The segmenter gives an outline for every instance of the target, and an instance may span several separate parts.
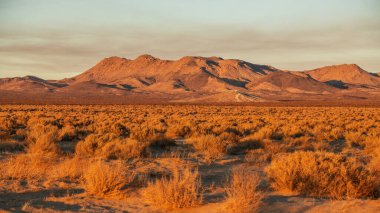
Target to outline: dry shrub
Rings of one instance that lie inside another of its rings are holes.
[[[149,141],[153,138],[155,138],[158,134],[162,134],[159,131],[153,128],[145,126],[143,127],[140,126],[137,128],[132,129],[131,134],[131,138],[140,141],[145,141],[143,142]]]
[[[70,141],[77,137],[77,132],[76,128],[72,125],[66,125],[60,130],[59,135],[59,140],[62,141]]]
[[[342,129],[343,128],[335,128],[331,130],[330,135],[330,139],[332,140],[336,140],[343,139],[344,137],[344,133]]]
[[[375,171],[380,175],[380,146],[378,147],[374,150],[372,159],[370,164],[370,168]],[[380,182],[380,177],[379,180]],[[379,185],[380,187],[380,184]],[[379,190],[380,192],[380,189]]]
[[[191,170],[190,168],[186,168],[180,172],[178,169],[173,169],[173,176],[169,178],[165,178],[148,183],[147,188],[143,191],[143,195],[147,202],[153,205],[166,210],[172,210],[174,209],[191,207],[201,205],[203,197],[202,194],[201,182],[199,174],[197,170]]]
[[[30,143],[27,150],[29,152],[27,153],[38,155],[45,155],[51,157],[56,157],[60,153],[60,149],[54,140],[54,138],[52,138],[48,135],[43,135],[39,137],[35,143]]]
[[[191,144],[192,144],[197,151],[199,151],[203,152],[206,158],[211,159],[216,159],[220,158],[226,153],[228,144],[227,141],[222,140],[220,137],[213,135],[210,134],[206,135],[201,135],[196,137],[192,137],[186,141]]]
[[[269,126],[264,126],[266,127],[263,127],[256,132],[250,136],[252,140],[260,141],[265,139],[269,139],[273,136],[274,132],[273,128]]]
[[[263,147],[263,148],[266,152],[270,153],[271,157],[275,156],[276,155],[281,153],[285,153],[288,152],[289,146],[288,148],[288,144],[287,144],[282,141],[275,141],[268,139],[264,139],[262,143]]]
[[[107,142],[117,139],[116,135],[110,134],[103,134],[105,135],[97,134],[90,134],[83,140],[77,143],[75,150],[76,155],[83,157],[90,157],[95,156],[97,150],[104,146]]]
[[[29,141],[28,147],[27,149],[28,153],[36,155],[45,155],[49,157],[53,157],[57,156],[60,152],[60,150],[57,144],[56,143],[58,140],[58,129],[56,126],[50,125],[38,125],[33,127],[29,133],[28,137]]]
[[[236,169],[232,172],[229,183],[226,189],[227,197],[227,208],[232,212],[256,212],[260,205],[263,196],[262,192],[258,188],[261,181],[259,176],[257,173],[253,173],[246,170],[247,169],[239,168],[241,169]]]
[[[278,190],[295,192],[308,195],[322,197],[328,197],[336,199],[355,198],[365,198],[377,196],[376,188],[378,187],[378,176],[369,170],[364,165],[353,158],[342,156],[344,155],[322,152],[295,152],[295,153],[279,156],[273,160],[269,167],[266,168],[266,172],[272,184],[273,188]]]
[[[56,126],[49,124],[46,125],[37,123],[32,126],[29,127],[28,135],[27,135],[29,144],[30,143],[35,143],[40,137],[45,135],[55,140],[56,142],[58,139],[58,130],[57,126]]]
[[[89,159],[84,159],[76,157],[73,158],[63,159],[59,162],[54,165],[49,172],[49,177],[55,180],[59,180],[66,181],[64,180],[73,181],[80,179],[81,178],[91,162]]]
[[[38,155],[24,154],[20,154],[6,160],[6,161],[1,162],[1,172],[0,176],[9,179],[34,179],[34,180],[46,177],[50,169],[53,165],[54,160],[44,156]]]
[[[362,147],[363,145],[363,139],[364,137],[361,132],[348,132],[344,134],[346,141],[350,146],[351,147]]]
[[[120,162],[112,164],[107,163],[103,161],[99,161],[89,166],[89,167],[84,173],[83,178],[84,176],[84,185],[86,192],[92,195],[99,197],[120,196],[123,188],[127,184],[131,183],[134,179],[134,175],[132,173],[128,172],[126,167]]]
[[[258,165],[261,165],[270,162],[272,158],[272,154],[264,151],[264,149],[260,148],[261,149],[249,150],[247,153],[244,158],[246,162]]]
[[[140,142],[147,143],[149,147],[153,147],[166,148],[166,147],[175,145],[175,140],[172,139],[167,137],[163,132],[165,131],[163,130],[158,130],[154,128],[150,127],[142,127],[138,128],[135,128],[131,135],[131,138],[136,140]]]
[[[77,143],[75,148],[75,152],[77,156],[86,157],[90,157],[97,156],[104,157],[108,159],[126,159],[135,158],[139,157],[148,152],[148,148],[153,147],[164,148],[168,146],[175,145],[175,141],[167,138],[160,134],[155,135],[150,137],[148,141],[139,141],[134,139],[128,138],[123,138],[119,137],[114,134],[91,134],[81,141]]]
[[[235,138],[238,140],[230,140],[230,141],[234,142],[230,144],[227,151],[230,154],[239,154],[244,153],[251,150],[252,149],[257,149],[263,147],[263,143],[262,142],[255,139],[252,139],[251,136],[250,136],[242,138],[239,142],[239,138]],[[237,137],[236,135],[235,137]]]
[[[141,143],[135,140],[131,139],[116,139],[105,144],[101,149],[97,150],[99,154],[97,154],[97,156],[106,157],[104,158],[111,159],[125,159],[136,158],[140,157],[143,153],[146,147],[146,143]]]
[[[9,158],[0,162],[0,178],[5,179],[9,179],[35,181],[50,181],[55,180],[67,182],[75,182],[79,180],[88,166],[92,162],[87,159],[73,158],[60,158],[62,159],[53,158],[53,159],[42,155],[24,154],[20,154]]]
[[[367,137],[365,141],[365,152],[370,155],[372,159],[371,160],[370,165],[371,169],[372,169],[380,173],[380,137]]]
[[[10,116],[5,116],[7,117],[0,117],[0,130],[2,130],[6,132],[10,132],[14,129],[16,128],[17,124],[15,119]]]
[[[191,130],[190,127],[186,126],[178,125],[173,125],[169,126],[165,134],[169,137],[172,138],[183,138],[190,135],[191,134]]]
[[[117,136],[124,137],[128,137],[130,134],[130,130],[122,124],[120,123],[115,123],[115,124],[111,126],[111,132],[117,135]]]

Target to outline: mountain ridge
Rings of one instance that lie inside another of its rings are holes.
[[[105,101],[114,99],[125,100],[125,104],[137,102],[141,99],[145,101],[156,100],[163,102],[246,102],[292,100],[309,100],[380,99],[380,76],[366,71],[356,64],[346,64],[327,66],[305,71],[286,71],[267,65],[256,64],[236,59],[225,59],[218,57],[185,56],[177,60],[165,60],[146,54],[133,59],[129,59],[115,56],[105,58],[86,71],[73,77],[60,80],[45,80],[34,76],[30,76],[0,79],[0,93],[7,97],[13,92],[38,99],[46,98],[57,99],[64,103],[64,99],[69,97],[74,102],[82,103],[86,99],[101,99]],[[23,103],[21,98],[11,101]]]

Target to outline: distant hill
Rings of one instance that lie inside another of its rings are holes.
[[[285,71],[266,65],[253,64],[245,61],[233,59],[225,59],[218,57],[197,57],[187,56],[177,60],[164,60],[148,55],[142,55],[133,60],[114,56],[104,59],[88,70],[77,76],[56,81],[50,81],[31,76],[0,79],[0,103],[65,103],[72,104],[105,103],[160,103],[183,102],[248,102],[290,100],[338,100],[373,99],[380,100],[380,77],[376,74],[367,72],[357,65],[351,64],[329,66],[307,71],[295,72]]]

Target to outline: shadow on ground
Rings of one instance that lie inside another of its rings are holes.
[[[17,193],[15,192],[0,193],[0,210],[3,210],[13,212],[23,212],[23,206],[27,205],[38,208],[48,208],[52,210],[63,211],[78,211],[82,208],[78,205],[66,204],[62,202],[48,201],[44,198],[53,196],[56,197],[64,197],[68,195],[73,195],[82,193],[85,191],[82,189],[51,189],[47,190],[43,190]]]

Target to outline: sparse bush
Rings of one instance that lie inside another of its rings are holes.
[[[263,127],[256,132],[250,137],[254,140],[261,141],[265,139],[269,139],[273,136],[274,132],[272,128],[268,126],[264,126],[266,127]]]
[[[92,160],[75,157],[73,158],[63,159],[55,164],[55,165],[51,167],[47,175],[50,179],[51,178],[55,180],[70,181],[75,181],[83,176],[84,172],[92,162]]]
[[[84,173],[84,185],[86,192],[92,195],[100,197],[121,196],[123,186],[132,182],[134,178],[134,175],[128,172],[125,166],[120,162],[111,165],[107,163],[102,161],[98,161],[90,166]]]
[[[243,138],[239,141],[234,141],[228,148],[227,152],[230,154],[240,154],[245,152],[248,150],[253,149],[257,149],[263,147],[263,143],[260,141],[256,139],[252,139],[251,136],[248,136]]]
[[[37,179],[46,178],[48,174],[49,168],[51,168],[55,161],[51,159],[44,156],[38,155],[23,154],[19,154],[6,160],[6,161],[1,162],[0,169],[1,167],[1,172],[0,177],[11,179],[31,179],[35,180]]]
[[[212,135],[208,134],[210,135],[201,135],[196,137],[192,137],[188,139],[187,138],[187,143],[189,143],[193,145],[196,150],[203,152],[206,158],[215,159],[221,158],[226,152],[227,151],[228,141],[223,141],[220,137]]]
[[[28,149],[27,148],[28,153],[39,155],[43,155],[53,157],[57,156],[60,152],[60,150],[58,146],[54,140],[50,137],[48,135],[44,135],[39,138],[38,138],[36,142],[34,143],[29,144]]]
[[[191,130],[190,127],[186,126],[176,125],[172,125],[167,129],[166,134],[167,136],[172,138],[176,138],[178,137],[183,138],[190,135],[191,134]]]
[[[376,174],[368,170],[363,164],[352,158],[337,154],[321,152],[296,152],[294,153],[280,156],[272,161],[271,165],[267,167],[266,172],[269,177],[274,189],[281,190],[290,191],[313,196],[324,197],[329,197],[337,199],[376,197],[376,189],[378,183]]]
[[[346,132],[344,136],[346,140],[346,141],[350,146],[351,147],[363,147],[363,137],[362,133],[358,132],[347,132],[347,134]]]
[[[50,138],[48,139],[55,142],[58,141],[58,130],[57,126],[52,125],[48,124],[49,125],[39,124],[35,124],[35,125],[30,127],[29,129],[28,136],[28,142],[31,143],[35,143],[39,138],[43,137]]]
[[[270,162],[272,158],[272,154],[264,151],[261,147],[260,149],[250,150],[248,152],[245,156],[245,161],[249,163],[253,163],[254,164],[259,165]]]
[[[124,137],[128,137],[130,134],[130,130],[122,124],[120,123],[115,123],[111,128],[111,132],[117,135],[117,136]]]
[[[239,168],[241,169],[236,169],[232,172],[229,183],[226,188],[227,198],[227,207],[229,211],[234,212],[256,212],[260,206],[263,195],[263,193],[259,190],[260,178],[258,174],[250,172],[243,168]]]
[[[60,149],[56,143],[58,140],[58,131],[57,127],[50,125],[46,126],[40,126],[34,127],[30,133],[29,138],[29,142],[27,150],[28,153],[38,155],[44,155],[48,157],[55,157],[60,153]]]
[[[67,125],[65,126],[60,130],[59,135],[59,140],[64,141],[69,141],[73,140],[76,136],[77,132],[74,126],[71,125]]]
[[[117,139],[116,135],[112,134],[106,134],[102,135],[98,134],[90,134],[83,140],[77,143],[75,149],[75,154],[82,157],[88,157],[95,156],[97,150],[101,149],[107,142]]]
[[[147,144],[131,139],[115,139],[105,144],[104,146],[97,150],[96,155],[99,156],[104,157],[108,159],[127,159],[140,157],[143,153],[146,148]]]
[[[184,168],[186,169],[180,171],[177,167],[176,169],[173,169],[173,176],[169,178],[165,178],[148,183],[147,188],[143,191],[143,195],[146,201],[151,204],[160,208],[167,210],[171,210],[180,208],[184,208],[197,206],[201,204],[203,199],[202,192],[200,176],[199,177],[198,171],[194,171],[189,168]]]
[[[380,174],[380,137],[367,137],[365,141],[365,151],[371,158],[370,164],[370,168],[374,170],[375,171],[379,172],[379,176]],[[380,182],[380,177],[379,180]]]

